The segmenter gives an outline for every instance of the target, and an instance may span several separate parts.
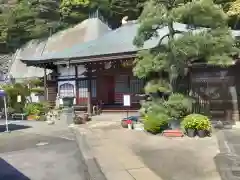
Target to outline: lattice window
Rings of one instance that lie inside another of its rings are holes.
[[[78,84],[79,92],[79,97],[82,98],[86,97],[87,99],[88,85],[88,80],[80,80]],[[92,96],[94,99],[96,96],[96,79],[92,79],[94,80],[91,80]]]

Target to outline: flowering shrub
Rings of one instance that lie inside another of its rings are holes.
[[[191,114],[187,116],[183,119],[183,120],[181,124],[184,129],[188,129],[205,130],[210,130],[211,126],[211,123],[208,117],[200,114]]]

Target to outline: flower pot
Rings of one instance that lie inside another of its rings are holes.
[[[206,131],[204,130],[198,130],[197,133],[200,138],[204,138],[206,135]]]
[[[187,129],[187,136],[190,137],[195,137],[196,135],[196,130],[194,129]]]
[[[128,126],[127,121],[126,120],[122,120],[121,122],[121,126],[124,128],[127,128]]]

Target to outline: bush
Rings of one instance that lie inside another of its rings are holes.
[[[167,101],[164,102],[164,106],[168,109],[168,115],[174,119],[180,120],[191,112],[192,109],[192,105],[193,101],[189,98],[181,94],[177,93],[174,93],[170,95]]]
[[[28,103],[24,109],[24,112],[28,115],[40,115],[45,114],[49,111],[49,107],[48,103],[29,103],[29,105]]]
[[[160,133],[168,127],[168,123],[169,117],[165,114],[161,114],[149,113],[145,116],[144,123],[144,128],[146,131],[151,133],[154,134]]]
[[[188,98],[181,94],[176,93],[172,93],[167,100],[163,98],[158,98],[151,101],[146,101],[142,103],[142,107],[140,110],[141,116],[142,114],[145,118],[144,124],[145,130],[155,134],[160,132],[166,128],[170,120],[176,120],[181,121],[183,117],[190,113],[192,105],[192,99]]]
[[[24,109],[25,114],[28,115],[40,115],[40,109],[37,103],[29,103],[29,105],[28,103]]]
[[[186,130],[187,129],[206,130],[209,130],[211,126],[211,125],[210,121],[208,117],[200,114],[191,114],[187,116],[183,119],[182,123],[182,127]]]

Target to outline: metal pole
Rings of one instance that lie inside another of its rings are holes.
[[[5,121],[6,125],[6,132],[9,132],[8,124],[8,120],[7,109],[6,101],[6,97],[4,95],[4,103],[5,113],[5,117],[6,123]]]
[[[47,76],[46,73],[47,75],[46,68],[47,67],[44,67],[44,100],[47,101]]]
[[[92,113],[92,69],[90,68],[88,68],[88,77],[87,75],[88,79],[88,84],[87,99],[88,104],[87,107],[87,112],[90,116]]]

